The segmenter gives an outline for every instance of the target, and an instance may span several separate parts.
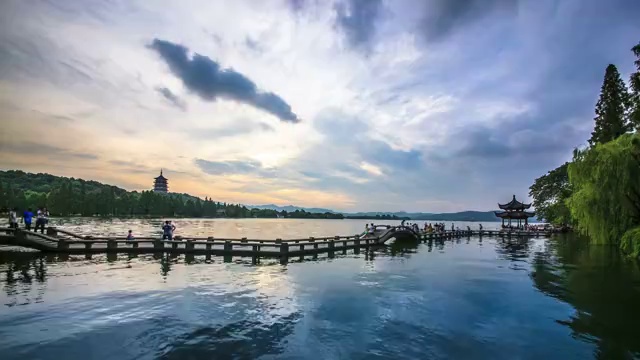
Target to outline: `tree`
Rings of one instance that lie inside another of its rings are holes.
[[[559,167],[536,179],[530,189],[529,195],[533,198],[533,205],[539,218],[543,218],[546,222],[562,225],[568,225],[571,221],[571,215],[569,209],[566,204],[566,200],[571,196],[571,190],[567,170],[569,163],[565,163]]]
[[[630,98],[626,86],[621,77],[617,69],[613,64],[609,64],[606,70],[604,80],[601,89],[600,97],[596,105],[595,127],[589,142],[592,146],[599,143],[605,143],[614,140],[631,129],[628,122],[627,113],[630,103]]]
[[[632,48],[632,51],[636,57],[635,63],[636,67],[636,72],[630,75],[630,79],[631,95],[631,108],[629,117],[632,124],[635,127],[636,131],[640,131],[640,42]]]
[[[569,182],[573,192],[567,201],[568,206],[579,231],[590,236],[593,242],[600,244],[619,244],[623,236],[633,242],[635,238],[634,232],[625,236],[625,233],[640,225],[640,157],[640,134],[625,134],[614,141],[604,144],[599,144],[581,153],[568,167]]]

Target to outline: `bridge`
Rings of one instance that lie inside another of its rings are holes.
[[[72,254],[113,253],[148,253],[163,252],[230,256],[275,257],[303,256],[321,253],[334,253],[338,251],[345,253],[349,249],[353,249],[357,253],[362,248],[377,246],[383,246],[392,240],[417,242],[450,239],[473,236],[528,237],[548,236],[549,232],[505,232],[494,230],[471,231],[417,232],[406,226],[377,225],[372,232],[345,236],[290,239],[264,239],[201,237],[184,237],[176,236],[174,240],[165,240],[155,237],[140,237],[133,240],[126,240],[126,237],[113,237],[82,235],[58,228],[48,227],[46,234],[38,233],[21,229],[0,228],[0,243],[25,247],[39,250],[45,252]]]

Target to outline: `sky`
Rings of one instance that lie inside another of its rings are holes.
[[[496,202],[507,203],[513,195],[528,202],[528,189],[534,179],[570,159],[573,148],[585,145],[593,128],[594,108],[607,64],[615,63],[626,81],[634,68],[631,47],[640,42],[640,0],[424,0],[275,0],[263,1],[3,0],[0,7],[0,169],[13,169],[95,180],[134,190],[148,190],[162,168],[171,190],[233,203],[292,205],[329,208],[341,211],[404,211],[443,212],[496,209]]]

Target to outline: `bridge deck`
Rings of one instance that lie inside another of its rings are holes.
[[[503,232],[494,230],[474,231],[452,231],[425,233],[417,233],[408,227],[400,226],[378,226],[373,234],[360,234],[343,236],[297,239],[239,239],[204,237],[178,237],[172,241],[149,237],[127,240],[121,237],[84,236],[61,229],[47,228],[47,235],[23,230],[3,229],[8,235],[0,237],[0,241],[6,244],[22,246],[48,252],[71,253],[139,253],[164,252],[269,257],[278,257],[299,256],[329,252],[343,251],[373,246],[380,246],[392,238],[419,241],[441,240],[472,236],[527,237],[549,236],[548,232]]]

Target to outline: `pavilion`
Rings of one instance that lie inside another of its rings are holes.
[[[531,204],[526,204],[519,202],[516,198],[514,194],[512,199],[509,203],[503,204],[498,204],[499,208],[504,211],[496,212],[495,213],[496,216],[502,219],[502,226],[504,227],[506,218],[508,221],[508,225],[510,228],[512,224],[512,220],[517,220],[517,225],[519,229],[522,225],[522,220],[524,220],[524,225],[528,225],[528,218],[533,216],[536,214],[533,212],[524,211],[531,207]]]

